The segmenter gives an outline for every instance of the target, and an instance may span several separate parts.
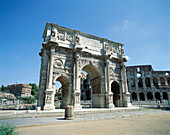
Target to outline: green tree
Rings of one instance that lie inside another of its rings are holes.
[[[7,90],[7,86],[6,88],[3,84],[0,89],[2,91],[3,91]]]
[[[31,95],[35,96],[37,98],[39,88],[38,87],[35,83],[29,83],[30,86],[32,86]]]

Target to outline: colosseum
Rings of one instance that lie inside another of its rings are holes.
[[[137,101],[141,101],[141,103],[143,103],[147,101],[164,101],[162,100],[168,101],[170,98],[170,71],[154,71],[151,65],[141,65],[137,66],[127,66],[126,68],[128,83],[128,89],[131,94],[131,100],[132,102]]]

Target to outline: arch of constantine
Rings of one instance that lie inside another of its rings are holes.
[[[125,62],[127,61],[123,48],[123,44],[111,41],[107,39],[98,37],[81,32],[80,31],[67,28],[57,25],[58,24],[47,23],[44,32],[43,36],[44,40],[40,54],[41,58],[41,66],[39,87],[38,100],[37,106],[44,110],[51,110],[55,109],[54,102],[54,97],[56,90],[55,85],[58,80],[62,85],[62,100],[61,107],[63,108],[67,105],[73,105],[75,109],[82,109],[80,102],[81,98],[81,72],[84,71],[88,73],[90,79],[90,83],[92,92],[91,93],[92,107],[97,108],[102,108],[123,107],[127,107],[131,106],[130,101],[130,95],[128,92],[126,72]]]

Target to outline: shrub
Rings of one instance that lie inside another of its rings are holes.
[[[36,99],[37,98],[30,96],[26,96],[28,97],[19,97],[18,99],[22,100],[23,101],[25,102],[23,103],[31,104],[35,103]]]
[[[0,127],[0,135],[19,135],[19,132],[17,131],[15,131],[16,126],[12,125],[14,124],[5,123],[7,124],[2,124]]]

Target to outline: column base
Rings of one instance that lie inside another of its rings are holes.
[[[115,105],[112,103],[109,104],[109,109],[114,108],[115,108]]]
[[[82,110],[82,106],[80,105],[74,105],[74,110]]]
[[[130,102],[130,93],[126,93],[128,94],[123,94],[123,106],[126,107],[132,107],[132,104]]]
[[[43,109],[44,111],[48,111],[55,110],[55,106],[53,105],[45,105]]]

